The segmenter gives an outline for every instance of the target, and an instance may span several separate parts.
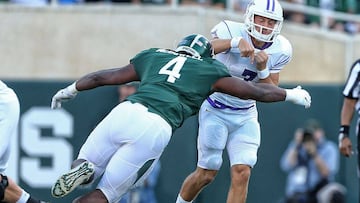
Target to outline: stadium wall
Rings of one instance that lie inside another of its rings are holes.
[[[151,47],[175,47],[177,40],[190,33],[200,33],[210,38],[210,28],[223,19],[242,20],[242,15],[208,8],[188,6],[180,6],[176,8],[170,6],[108,5],[110,4],[98,5],[55,6],[33,8],[8,4],[0,4],[0,25],[3,29],[0,34],[0,59],[1,63],[0,74],[1,78],[16,79],[65,79],[76,78],[90,71],[94,71],[101,68],[116,67],[126,64],[130,58],[143,49]],[[360,54],[360,50],[354,48],[360,45],[360,36],[350,36],[340,33],[334,33],[293,24],[286,22],[282,33],[292,42],[294,50],[293,60],[281,74],[281,82],[332,83],[343,83],[350,65]]]
[[[93,188],[78,189],[61,199],[52,198],[50,194],[50,188],[59,175],[69,169],[72,160],[76,158],[78,151],[90,132],[103,117],[117,104],[118,98],[116,87],[103,87],[81,93],[73,100],[63,104],[63,108],[59,110],[50,109],[51,98],[58,89],[68,85],[71,81],[24,81],[6,80],[7,84],[15,90],[20,99],[21,113],[18,136],[13,139],[10,165],[8,174],[35,196],[40,197],[54,203],[68,203],[77,196],[84,194]],[[281,171],[279,166],[280,158],[293,136],[294,131],[297,127],[301,127],[308,118],[318,119],[322,123],[328,138],[336,142],[339,123],[339,113],[342,102],[341,91],[343,86],[335,85],[303,85],[312,95],[312,107],[308,109],[287,102],[258,104],[262,135],[261,146],[258,155],[258,162],[253,170],[249,188],[248,203],[278,203],[284,193],[286,174]],[[156,191],[160,203],[170,203],[175,201],[179,189],[184,179],[196,166],[197,154],[196,149],[197,117],[193,116],[187,120],[181,128],[176,131],[161,158],[162,167]],[[225,203],[230,178],[228,160],[225,152],[223,166],[215,181],[205,189],[194,203]],[[348,159],[341,157],[341,166],[337,180],[348,188],[347,203],[357,202],[358,196],[358,183],[356,175],[356,157]],[[350,137],[355,142],[354,128],[352,129]],[[292,87],[296,84],[284,84],[285,87]]]
[[[78,190],[63,199],[50,199],[50,187],[57,175],[67,170],[71,162],[88,134],[117,102],[116,87],[101,88],[88,93],[82,93],[62,110],[54,111],[49,108],[51,98],[55,91],[84,74],[101,68],[122,66],[139,51],[151,47],[173,47],[181,37],[190,33],[201,33],[208,37],[211,27],[223,19],[237,20],[242,19],[241,15],[206,8],[186,7],[123,6],[105,5],[67,6],[31,8],[5,4],[0,6],[0,24],[2,28],[0,35],[0,77],[10,84],[19,95],[21,106],[21,118],[18,136],[13,141],[13,152],[9,170],[9,174],[36,196],[48,198],[54,203],[70,202],[72,198],[87,191],[87,189]],[[280,156],[293,134],[293,130],[310,117],[317,118],[322,122],[329,137],[336,141],[341,101],[341,86],[345,79],[349,66],[360,54],[359,46],[360,42],[359,36],[350,36],[339,33],[328,32],[285,22],[282,33],[293,43],[294,52],[293,60],[281,73],[282,86],[293,86],[300,84],[309,89],[313,97],[313,106],[308,110],[286,103],[259,105],[262,128],[262,144],[259,154],[259,161],[255,168],[250,182],[249,203],[259,203],[263,202],[276,203],[283,194],[285,181],[285,176],[278,166]],[[162,158],[163,168],[157,189],[160,203],[173,202],[184,178],[196,167],[196,134],[197,122],[196,117],[191,117],[175,134]],[[226,155],[224,164],[215,182],[206,188],[195,203],[224,203],[230,179]],[[339,181],[348,187],[348,203],[356,202],[358,197],[357,188],[355,159],[342,159]],[[84,108],[88,109],[84,115]]]

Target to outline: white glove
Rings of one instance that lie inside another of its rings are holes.
[[[289,89],[285,89],[286,93],[286,96],[285,101],[289,101],[293,102],[293,103],[298,105],[302,105],[306,108],[309,108],[311,105],[311,97],[309,93],[300,86],[295,87],[297,88]]]
[[[76,88],[76,82],[73,83],[67,87],[58,91],[52,98],[51,107],[52,109],[61,108],[61,103],[69,100],[74,98],[77,95],[78,91]]]

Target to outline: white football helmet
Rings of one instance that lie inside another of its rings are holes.
[[[245,18],[245,24],[247,32],[252,36],[258,40],[266,42],[273,42],[280,33],[282,27],[283,21],[283,10],[278,0],[252,0],[248,5],[244,18]],[[254,23],[254,16],[256,15],[261,16],[275,20],[276,20],[276,24],[273,29],[262,26]],[[273,31],[269,34],[262,34],[262,31],[264,28]],[[258,32],[256,29],[257,26],[260,30]]]

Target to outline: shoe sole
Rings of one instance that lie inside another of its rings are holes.
[[[88,181],[90,177],[94,174],[94,168],[93,164],[89,163],[90,162],[85,161],[65,174],[64,174],[56,181],[51,190],[52,196],[57,198],[62,197],[66,195],[72,191],[78,186],[86,181]]]

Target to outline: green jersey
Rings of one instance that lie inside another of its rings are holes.
[[[185,119],[197,113],[202,103],[211,92],[212,85],[219,79],[223,77],[231,77],[226,67],[215,59],[209,58],[198,59],[193,57],[177,53],[171,50],[152,48],[142,51],[129,61],[134,65],[136,71],[141,81],[138,89],[136,93],[128,97],[128,100],[134,103],[137,102],[142,104],[147,107],[149,111],[158,114],[168,122],[174,130],[181,126]]]

